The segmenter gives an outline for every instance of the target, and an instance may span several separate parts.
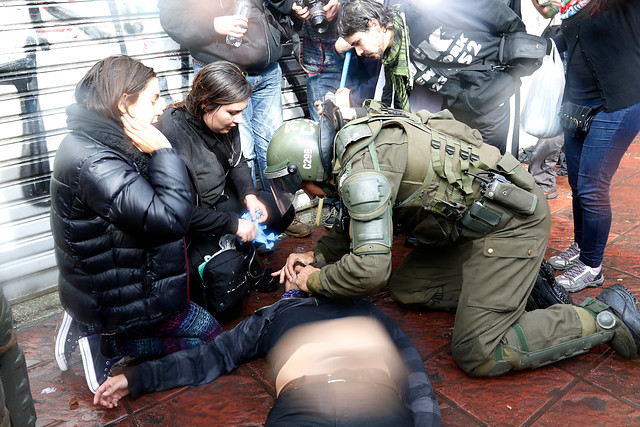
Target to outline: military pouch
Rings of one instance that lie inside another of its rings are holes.
[[[487,187],[484,194],[485,197],[494,201],[497,203],[510,209],[517,213],[525,215],[533,215],[538,204],[538,197],[534,194],[527,191],[517,186],[510,182],[501,181],[494,179]]]
[[[502,213],[487,207],[479,201],[475,201],[470,207],[462,218],[461,221],[462,225],[473,231],[483,234],[491,232],[499,223],[502,216]]]

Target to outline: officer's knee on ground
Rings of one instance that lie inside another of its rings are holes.
[[[518,370],[521,369],[522,354],[518,350],[500,345],[488,354],[484,354],[476,349],[480,348],[480,343],[476,340],[464,345],[453,347],[452,354],[455,362],[464,372],[473,377],[481,377],[502,375],[514,369]]]

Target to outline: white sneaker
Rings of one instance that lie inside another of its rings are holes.
[[[551,266],[556,270],[566,270],[576,263],[578,261],[580,254],[580,249],[577,243],[574,242],[573,244],[569,246],[566,250],[558,255],[551,257],[548,261]]]
[[[578,260],[571,268],[556,277],[556,283],[564,288],[569,292],[576,292],[588,287],[595,287],[604,284],[604,278],[601,271],[596,273],[593,268],[586,266],[585,264]]]

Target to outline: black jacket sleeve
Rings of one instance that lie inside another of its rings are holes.
[[[207,232],[217,235],[232,234],[236,234],[238,229],[238,215],[234,213],[217,211],[197,206],[194,206],[191,219],[190,230],[194,231]]]
[[[106,218],[116,226],[133,234],[148,234],[174,240],[185,235],[191,218],[192,208],[189,180],[186,168],[174,149],[155,150],[150,157],[148,168],[149,180],[142,177],[134,165],[128,162],[118,152],[102,151],[88,158],[81,167],[78,186],[80,197],[91,209]]]
[[[234,186],[239,197],[243,201],[245,196],[249,194],[257,195],[258,192],[253,183],[251,175],[251,170],[247,162],[242,153],[239,130],[237,127],[231,130],[231,142],[234,146],[235,152],[239,153],[237,157],[233,159],[234,164],[230,169],[226,179]]]
[[[233,14],[233,2],[223,2],[211,0],[207,1],[197,0],[158,0],[158,7],[161,26],[173,40],[185,47],[206,46],[216,41],[222,41],[225,36],[216,32],[214,28],[214,18]]]
[[[268,325],[272,310],[261,310],[241,322],[234,329],[222,333],[213,341],[197,347],[167,355],[157,360],[145,362],[131,368],[124,374],[128,381],[130,394],[134,398],[146,393],[163,390],[186,385],[195,386],[209,383],[237,368],[242,361],[261,355],[260,343]]]

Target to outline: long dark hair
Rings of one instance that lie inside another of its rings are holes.
[[[95,112],[120,123],[121,112],[118,107],[123,95],[127,95],[123,102],[126,108],[137,101],[140,94],[152,79],[157,76],[152,68],[146,66],[139,61],[126,55],[115,55],[103,59],[97,62],[78,83],[75,90],[74,97],[77,103],[84,106],[89,110]]]
[[[200,70],[195,77],[190,91],[183,101],[174,104],[173,107],[179,109],[183,109],[201,121],[204,112],[217,110],[222,105],[226,105],[246,100],[251,96],[251,86],[245,77],[241,68],[234,64],[226,61],[218,61],[207,65]]]
[[[343,38],[348,37],[357,32],[365,32],[369,30],[369,22],[373,19],[377,20],[382,28],[392,28],[394,20],[393,13],[393,9],[389,6],[385,6],[374,0],[351,0],[343,5],[339,13],[337,21],[337,31],[339,36]]]
[[[591,17],[603,12],[616,8],[620,7],[626,0],[591,0],[589,7],[590,7],[589,12],[589,16]]]

